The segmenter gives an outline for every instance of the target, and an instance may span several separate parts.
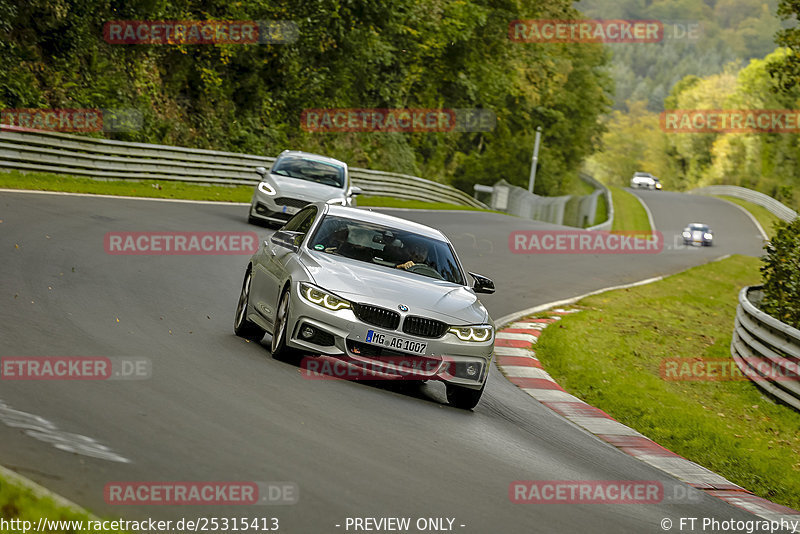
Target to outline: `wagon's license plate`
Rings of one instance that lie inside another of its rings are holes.
[[[427,343],[408,339],[379,332],[372,330],[368,330],[367,334],[365,339],[366,343],[380,346],[399,351],[408,352],[416,354],[424,355],[427,347]]]

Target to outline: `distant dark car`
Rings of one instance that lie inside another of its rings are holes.
[[[682,236],[685,245],[710,246],[713,244],[713,232],[708,225],[701,223],[690,223],[683,231]]]
[[[632,178],[630,184],[631,188],[643,188],[653,190],[661,190],[662,186],[659,179],[651,174],[646,172],[636,172]]]

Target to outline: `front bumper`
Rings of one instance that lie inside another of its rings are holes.
[[[276,203],[273,197],[268,197],[257,192],[252,199],[249,214],[251,218],[283,224],[301,209],[301,207],[283,205]]]
[[[300,293],[299,284],[295,283],[292,288],[292,297],[287,327],[287,346],[317,354],[331,356],[375,374],[376,379],[397,380],[437,380],[474,389],[480,389],[487,378],[493,354],[494,336],[484,342],[462,342],[453,333],[445,333],[442,337],[434,339],[407,334],[401,331],[402,323],[396,331],[368,324],[358,319],[352,309],[332,311],[307,301]],[[424,354],[388,348],[370,342],[378,335],[406,340],[411,344],[425,344]],[[305,337],[311,329],[315,335]]]

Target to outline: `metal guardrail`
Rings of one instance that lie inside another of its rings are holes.
[[[744,187],[725,185],[714,185],[694,189],[688,192],[691,194],[716,195],[725,195],[746,200],[763,207],[779,218],[787,222],[794,220],[798,215],[796,211],[788,207],[777,200],[765,194]]]
[[[253,169],[258,166],[269,167],[276,158],[255,155],[142,143],[125,142],[45,131],[35,131],[2,125],[0,129],[0,169],[9,169],[67,174],[98,179],[127,180],[162,180],[221,185],[257,185],[260,179]],[[351,167],[350,173],[353,184],[361,188],[367,196],[389,196],[404,199],[447,203],[482,208],[488,207],[462,191],[447,185],[408,175]]]
[[[757,308],[754,302],[760,302],[762,286],[743,287],[740,292],[731,347],[731,354],[740,370],[760,388],[800,411],[800,382],[798,378],[798,366],[800,362],[800,331],[782,322]]]
[[[580,178],[594,187],[596,191],[587,195],[568,195],[553,197],[542,196],[531,193],[521,187],[515,186],[502,179],[491,187],[485,186],[476,186],[476,192],[491,192],[490,206],[494,209],[504,211],[516,216],[554,224],[571,226],[581,228],[590,221],[594,220],[597,211],[599,195],[604,194],[609,207],[607,221],[585,229],[590,230],[610,230],[613,222],[613,208],[610,191],[602,184],[590,176],[581,173]]]
[[[588,174],[580,173],[579,175],[581,179],[590,184],[597,190],[601,190],[606,200],[607,212],[607,219],[602,223],[586,228],[587,230],[602,231],[610,232],[613,225],[614,214],[613,201],[611,190],[607,186]]]

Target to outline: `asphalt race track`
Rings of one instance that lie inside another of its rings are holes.
[[[515,480],[656,480],[675,485],[677,481],[599,440],[532,400],[494,370],[480,405],[471,413],[448,407],[441,384],[430,384],[408,391],[348,382],[304,379],[295,365],[271,359],[267,337],[259,346],[233,335],[233,317],[247,256],[117,256],[104,252],[104,233],[111,231],[255,231],[263,237],[271,231],[245,223],[247,207],[0,191],[0,356],[81,356],[142,357],[152,360],[152,378],[138,381],[0,381],[0,404],[40,417],[61,432],[92,438],[129,462],[112,461],[64,451],[25,433],[23,428],[0,424],[0,463],[105,517],[168,519],[235,516],[280,518],[280,533],[343,533],[346,517],[455,517],[454,530],[465,533],[565,532],[662,532],[659,521],[666,517],[710,517],[747,520],[755,517],[705,494],[692,504],[612,505],[545,505],[511,504],[508,485]],[[510,231],[554,228],[549,225],[490,213],[405,211],[392,213],[440,228],[452,239],[467,269],[494,278],[498,293],[481,298],[493,317],[600,288],[668,274],[733,253],[761,255],[761,238],[749,218],[737,208],[717,199],[666,192],[641,192],[667,242],[661,254],[512,254],[508,247]],[[112,506],[104,502],[104,485],[117,481],[291,481],[300,488],[299,504],[279,506]],[[710,223],[718,244],[707,249],[675,246],[674,238],[688,222]]]

